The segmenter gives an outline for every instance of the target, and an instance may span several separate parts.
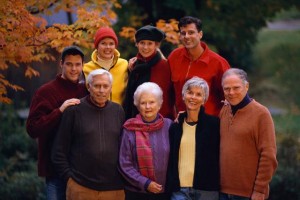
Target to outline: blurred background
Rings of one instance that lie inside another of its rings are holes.
[[[2,97],[0,101],[0,199],[45,199],[44,181],[37,176],[36,162],[37,158],[37,143],[26,134],[25,124],[31,99],[35,91],[43,84],[53,79],[60,69],[59,65],[61,49],[66,45],[75,44],[83,48],[86,54],[85,61],[90,61],[90,55],[93,50],[93,34],[101,25],[110,24],[118,34],[120,42],[118,48],[123,58],[128,59],[136,55],[137,51],[132,38],[135,30],[145,25],[152,24],[165,31],[168,37],[161,45],[162,52],[167,57],[171,51],[179,45],[177,30],[177,20],[186,15],[199,17],[203,23],[203,40],[215,51],[227,59],[232,67],[241,68],[248,72],[250,83],[250,96],[268,107],[273,117],[275,124],[277,141],[279,166],[272,180],[270,200],[300,200],[300,88],[300,20],[300,1],[286,0],[262,1],[200,0],[151,0],[143,1],[139,0],[107,1],[76,1],[72,3],[66,0],[49,2],[44,0],[38,2],[21,0],[12,1],[4,0],[0,7],[0,93]],[[28,34],[29,28],[24,25],[27,18],[33,20],[35,30],[41,43],[28,43],[33,36]]]

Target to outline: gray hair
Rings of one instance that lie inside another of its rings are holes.
[[[195,77],[193,77],[187,81],[186,82],[183,87],[182,90],[182,97],[184,98],[185,95],[187,91],[188,90],[192,87],[198,87],[202,89],[203,89],[204,93],[204,102],[205,104],[208,99],[209,95],[209,87],[207,83],[204,79],[194,76]]]
[[[245,84],[249,83],[248,82],[247,78],[247,74],[244,70],[237,68],[231,68],[226,71],[225,72],[222,77],[222,85],[223,87],[223,83],[224,79],[228,77],[228,76],[235,75],[239,77],[243,82]]]
[[[156,98],[158,102],[159,106],[161,106],[163,101],[163,93],[161,89],[156,83],[150,82],[146,82],[137,87],[136,91],[134,93],[134,104],[137,108],[139,103],[141,94],[145,93],[149,93],[154,95]]]
[[[94,76],[99,75],[104,75],[104,74],[108,76],[109,78],[110,84],[112,84],[113,80],[111,73],[106,70],[102,69],[97,69],[92,71],[91,71],[88,76],[87,79],[87,83],[90,84],[92,83]]]

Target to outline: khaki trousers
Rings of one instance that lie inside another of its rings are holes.
[[[123,200],[125,199],[125,195],[124,190],[100,191],[94,190],[93,190],[80,185],[71,178],[70,177],[67,184],[66,193],[66,199],[69,200]]]

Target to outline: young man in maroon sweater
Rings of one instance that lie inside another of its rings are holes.
[[[79,99],[87,95],[88,93],[84,83],[79,83],[79,78],[82,73],[84,59],[84,55],[81,49],[75,46],[65,47],[62,53],[60,66],[61,66],[62,73],[57,75],[55,79],[47,83],[39,88],[34,95],[31,103],[30,110],[26,125],[27,131],[30,136],[38,141],[38,176],[45,177],[47,189],[47,200],[58,200],[65,199],[65,182],[58,177],[51,162],[51,150],[53,141],[61,119],[62,114],[67,107],[81,103]]]

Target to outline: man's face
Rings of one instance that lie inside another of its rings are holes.
[[[197,47],[198,46],[203,35],[202,31],[198,32],[196,25],[193,23],[192,23],[180,28],[180,40],[183,45],[188,49],[192,49]]]
[[[88,89],[90,93],[91,100],[96,106],[100,107],[104,107],[106,102],[108,101],[111,91],[111,83],[107,74],[101,74],[103,75],[98,75],[94,76],[92,81],[89,85],[88,83]]]
[[[239,76],[233,74],[226,77],[223,81],[223,88],[225,99],[232,105],[236,105],[241,102],[246,95],[249,87],[249,84],[244,82],[243,80],[239,78]]]
[[[62,74],[62,78],[68,80],[72,82],[77,83],[82,72],[83,66],[83,61],[81,56],[79,55],[67,55],[65,58],[64,62],[61,61]]]

